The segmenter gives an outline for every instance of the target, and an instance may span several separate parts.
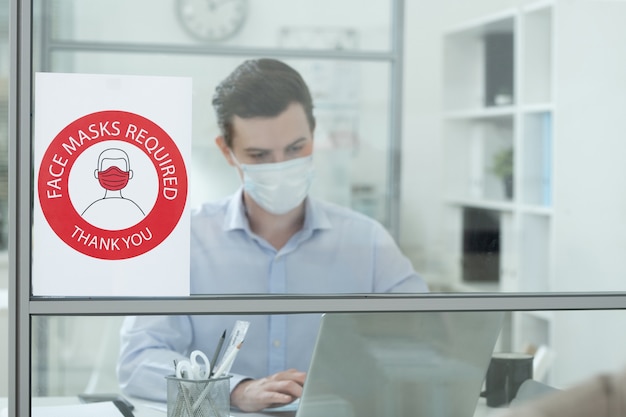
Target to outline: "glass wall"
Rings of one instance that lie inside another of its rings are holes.
[[[84,73],[183,76],[193,79],[193,158],[191,166],[191,207],[232,194],[240,184],[235,170],[229,167],[213,142],[218,132],[211,101],[215,86],[240,63],[248,57],[237,51],[246,50],[255,55],[283,54],[282,50],[293,50],[293,57],[282,58],[300,72],[309,85],[315,104],[317,123],[315,134],[316,172],[313,195],[360,211],[388,225],[390,138],[391,60],[380,51],[390,51],[390,3],[377,1],[366,14],[341,19],[341,24],[330,22],[324,6],[316,4],[308,9],[293,10],[292,3],[278,1],[271,7],[253,2],[240,2],[245,21],[238,32],[223,40],[201,40],[189,35],[186,20],[177,18],[176,7],[185,2],[135,2],[130,9],[127,3],[104,3],[87,7],[81,2],[35,2],[35,28],[34,49],[35,71]],[[297,59],[301,54],[315,53],[314,49],[323,49],[341,59]],[[370,54],[369,59],[347,59],[352,52]],[[148,20],[142,16],[148,4],[153,13]],[[104,23],[115,17],[115,25]],[[356,6],[345,4],[346,9]]]
[[[608,109],[620,108],[620,98],[612,93],[621,78],[604,74],[604,68],[624,68],[626,54],[610,53],[606,46],[619,41],[619,18],[625,13],[622,5],[599,3],[561,6],[550,2],[518,1],[513,8],[508,2],[477,0],[458,9],[440,5],[407,4],[401,58],[391,53],[396,28],[391,24],[393,3],[381,1],[356,14],[352,2],[345,1],[331,18],[319,4],[292,9],[289,2],[276,2],[275,8],[244,1],[234,13],[246,14],[244,22],[233,35],[221,40],[202,40],[192,34],[175,12],[176,2],[150,2],[150,18],[144,18],[144,2],[90,4],[88,8],[80,2],[34,2],[34,71],[188,76],[193,79],[193,141],[190,206],[228,196],[241,185],[235,169],[228,166],[212,140],[219,134],[210,101],[216,84],[245,58],[261,55],[278,56],[302,73],[313,93],[318,126],[315,133],[316,173],[312,195],[359,211],[389,227],[400,248],[434,292],[466,291],[515,292],[622,290],[621,240],[623,215],[620,208],[618,175],[609,174],[605,166],[620,166],[614,157],[623,121],[617,111],[590,109],[583,102],[611,100]],[[585,148],[593,135],[595,148],[612,150],[591,166]],[[579,25],[593,26],[602,20],[604,29],[580,42]],[[569,72],[581,55],[589,57],[585,72]],[[599,78],[603,81],[589,92],[584,87]],[[558,18],[564,23],[559,31],[553,22]],[[578,166],[591,167],[582,177]],[[402,65],[403,78],[392,65]],[[595,210],[605,210],[600,223]],[[604,242],[590,248],[589,241]]]
[[[445,291],[557,292],[564,291],[623,291],[623,273],[618,248],[623,247],[623,215],[618,194],[612,191],[619,181],[604,166],[618,162],[604,153],[596,155],[588,146],[613,152],[622,146],[615,140],[624,123],[612,105],[622,106],[621,99],[608,99],[622,84],[618,76],[608,76],[604,68],[625,68],[626,54],[612,52],[610,45],[619,42],[619,20],[626,15],[624,3],[591,2],[473,1],[450,7],[453,2],[438,2],[440,6],[407,4],[407,16],[413,17],[406,30],[404,127],[402,145],[403,152],[401,244],[435,289]],[[580,29],[601,22],[603,27],[591,36],[580,36]],[[604,110],[591,109],[585,103],[592,101],[608,103]],[[584,70],[573,70],[581,59],[586,63]],[[589,137],[604,138],[590,143]]]
[[[560,311],[345,313],[327,314],[324,320],[341,320],[321,329],[321,315],[288,315],[289,322],[310,324],[296,328],[299,350],[292,350],[297,341],[288,342],[288,356],[304,355],[307,363],[313,357],[311,384],[318,384],[317,373],[322,373],[330,384],[328,375],[332,373],[327,364],[315,361],[317,355],[346,373],[355,372],[350,356],[357,362],[367,356],[370,371],[394,385],[400,380],[414,387],[411,396],[426,392],[432,393],[420,401],[430,403],[458,384],[464,387],[470,397],[467,407],[476,407],[475,415],[488,415],[497,411],[497,407],[486,407],[486,398],[478,398],[478,393],[485,390],[485,374],[490,357],[514,354],[523,357],[531,356],[532,378],[540,388],[565,390],[602,373],[618,373],[626,367],[626,356],[612,348],[616,345],[623,346],[626,340],[616,329],[626,325],[626,313],[621,310],[601,311]],[[120,344],[119,330],[123,317],[71,317],[35,317],[33,324],[33,397],[74,397],[84,393],[122,393],[117,383],[116,369]],[[271,315],[237,316],[194,316],[194,320],[217,321],[227,330],[228,341],[237,320],[250,320],[246,338],[251,345],[243,345],[232,368],[232,373],[245,373],[254,363],[261,363],[260,368],[270,368],[272,353],[254,351],[257,330],[276,319]],[[152,369],[139,379],[131,380],[125,394],[135,393],[134,402],[144,404],[142,386],[161,387],[154,395],[165,399],[165,375],[174,374],[173,364],[168,360],[158,376]],[[222,332],[206,332],[205,351],[210,358]],[[125,346],[122,350],[122,375],[139,352]],[[337,397],[350,402],[355,392],[347,386],[333,388]],[[359,382],[357,375],[351,375],[353,384],[367,391],[369,382]],[[394,395],[407,401],[409,388],[396,391]],[[478,367],[478,377],[474,380],[468,370],[470,366]],[[129,326],[125,328],[123,344],[132,338]],[[45,342],[37,337],[43,328],[49,336]],[[448,384],[436,384],[435,379],[449,377]],[[567,323],[577,323],[576,332],[571,332]],[[141,337],[153,341],[154,335],[147,332]],[[446,374],[447,367],[457,367],[455,373]],[[185,321],[190,317],[175,317],[175,321]],[[160,338],[158,343],[171,343],[165,338]],[[266,349],[280,349],[277,343]],[[319,354],[312,351],[317,342]],[[327,350],[332,343],[337,351]],[[441,410],[442,404],[430,405]],[[132,320],[154,320],[147,317]],[[543,321],[547,317],[552,318],[550,323]],[[433,362],[439,365],[433,372]],[[535,391],[535,395],[541,395],[544,391]]]
[[[57,0],[49,2],[40,2],[42,9],[46,9],[50,17],[52,41],[114,43],[121,48],[130,44],[146,45],[155,44],[166,44],[180,46],[217,45],[227,47],[273,48],[300,49],[304,47],[325,50],[352,50],[389,51],[391,47],[391,9],[388,1],[374,0],[366,10],[359,10],[360,4],[353,0],[342,2],[341,10],[336,10],[336,4],[328,0],[310,4],[296,5],[286,0],[273,0],[269,2],[243,1],[226,2],[216,6],[193,2],[160,0],[152,2],[145,0],[135,1],[131,4],[118,0],[94,8],[76,0],[64,1]],[[348,13],[355,10],[359,13]]]
[[[37,72],[177,76],[192,78],[192,141],[189,206],[194,207],[232,195],[242,183],[213,141],[219,133],[211,102],[216,85],[244,59],[264,56],[280,58],[302,74],[312,91],[317,121],[314,144],[315,177],[310,196],[355,210],[387,228],[399,249],[434,294],[597,293],[607,296],[624,290],[626,230],[622,184],[626,169],[619,156],[626,152],[621,135],[626,129],[624,83],[626,52],[622,47],[626,6],[623,2],[592,2],[487,0],[424,2],[382,0],[367,4],[350,0],[305,3],[283,0],[230,2],[221,10],[190,7],[193,2],[160,0],[109,1],[33,0],[31,77]],[[29,306],[37,312],[19,322],[31,328],[31,396],[73,396],[82,392],[113,392],[119,390],[115,373],[122,315],[101,315],[95,304],[80,304],[85,310],[59,314],[54,300],[34,296]],[[512,311],[505,314],[495,351],[544,354],[540,381],[564,389],[600,371],[615,371],[624,366],[620,343],[610,341],[624,319],[621,310],[599,311]],[[7,333],[8,288],[7,219],[8,192],[7,181],[7,87],[9,61],[7,16],[2,16],[0,39],[0,333]],[[285,326],[284,317],[259,315],[266,326]],[[197,296],[179,300],[176,315],[185,312]],[[370,300],[359,298],[353,309],[367,312]],[[5,347],[0,343],[0,371],[8,362]],[[331,300],[328,311],[343,308],[347,300]],[[23,273],[14,280],[24,288],[31,277]],[[259,297],[261,303],[278,290],[268,287]],[[31,124],[31,114],[13,122],[23,127]],[[0,372],[0,397],[9,389]],[[34,179],[20,178],[23,192]],[[317,261],[310,268],[323,268],[330,263]],[[22,52],[29,57],[31,45],[22,44]],[[225,307],[220,319],[227,320],[231,311]],[[27,143],[32,138],[20,137],[13,144]],[[365,257],[353,263],[359,267],[371,259]],[[18,244],[34,237],[17,236]],[[423,308],[415,295],[415,311]],[[268,337],[268,352],[276,339]],[[306,327],[315,335],[316,325]],[[25,213],[33,208],[18,206]]]
[[[390,69],[388,63],[343,61],[333,60],[315,61],[308,59],[285,59],[287,63],[297,69],[309,83],[315,102],[316,129],[315,136],[315,177],[312,193],[317,197],[359,210],[384,223],[387,219],[385,200],[387,196],[390,93],[389,89]],[[239,64],[250,57],[235,57],[187,55],[172,57],[167,54],[68,52],[52,52],[53,72],[76,72],[94,74],[160,75],[193,77],[193,118],[192,159],[190,169],[190,206],[197,207],[204,202],[217,200],[230,195],[237,190],[241,182],[235,169],[229,166],[214,142],[219,133],[211,101],[215,86]]]

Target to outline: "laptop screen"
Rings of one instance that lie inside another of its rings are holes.
[[[322,318],[313,356],[296,417],[332,416],[337,417],[398,416],[457,417],[473,415],[485,375],[501,327],[503,312],[396,312],[390,313],[339,313],[325,314]]]

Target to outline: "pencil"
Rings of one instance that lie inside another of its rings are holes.
[[[209,376],[212,376],[215,369],[216,362],[217,360],[225,340],[226,334],[226,328],[218,341],[218,343],[210,363],[210,369]]]

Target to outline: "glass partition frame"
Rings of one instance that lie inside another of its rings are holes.
[[[10,0],[11,67],[9,111],[9,247],[10,258],[9,273],[9,417],[29,416],[31,401],[30,377],[31,373],[31,321],[33,316],[60,315],[145,315],[168,314],[264,314],[353,311],[372,312],[412,311],[545,310],[626,309],[626,293],[542,294],[455,294],[406,295],[370,294],[299,296],[214,296],[170,298],[150,298],[32,297],[30,283],[31,259],[32,159],[31,125],[32,27],[32,1]],[[390,168],[391,213],[397,212],[400,164],[398,140],[401,121],[403,28],[404,0],[393,0],[392,49],[390,53],[360,53],[342,54],[341,59],[357,59],[388,60],[392,65],[392,106]],[[295,56],[335,59],[340,58],[333,52],[316,51],[306,52],[242,49],[234,52],[245,56],[270,53],[275,56]],[[391,215],[391,232],[397,229],[397,215]],[[212,52],[226,54],[225,49]],[[83,45],[92,49],[96,45]]]

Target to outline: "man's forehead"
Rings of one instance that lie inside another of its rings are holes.
[[[309,122],[304,110],[300,104],[292,104],[284,112],[274,117],[265,117],[243,118],[236,116],[233,118],[232,129],[232,144],[233,148],[245,149],[249,148],[262,149],[282,149],[298,141],[312,138],[312,134]]]

